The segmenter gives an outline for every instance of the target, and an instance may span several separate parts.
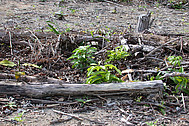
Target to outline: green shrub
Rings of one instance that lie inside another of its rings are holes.
[[[93,55],[94,55],[94,51],[95,53],[97,49],[94,47],[90,47],[90,45],[86,46],[81,46],[74,50],[72,56],[70,56],[67,60],[73,59],[72,60],[71,62],[75,64],[72,65],[72,68],[81,68],[89,66],[91,63],[95,63]]]
[[[113,73],[113,69],[114,70],[120,74],[121,76],[121,71],[114,66],[115,65],[109,64],[103,66],[94,64],[96,65],[94,66],[92,66],[86,70],[88,71],[87,74],[88,79],[87,77],[86,82],[88,84],[94,84],[92,83],[98,84],[104,82],[109,82],[109,83],[114,81],[118,82],[122,82],[122,80],[117,77],[117,76],[111,73]]]
[[[160,74],[164,74],[174,72],[184,73],[184,69],[181,65],[182,57],[180,56],[170,56],[166,59],[168,59],[170,65],[174,65],[173,66],[172,68],[168,68],[168,70],[166,73],[162,73],[160,71],[156,77],[156,79],[162,79]],[[178,92],[182,91],[189,95],[189,84],[188,86],[189,79],[186,77],[176,76],[172,76],[174,77],[168,77],[176,84],[175,89],[176,90],[172,92],[174,93],[180,93]],[[179,66],[179,69],[175,67],[178,66]]]
[[[127,51],[125,47],[122,45],[117,47],[113,50],[108,50],[107,53],[107,57],[106,62],[112,62],[118,60],[126,59],[127,56],[131,56],[130,55]]]

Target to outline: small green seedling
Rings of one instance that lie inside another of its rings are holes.
[[[59,35],[60,33],[60,32],[56,30],[58,29],[53,26],[54,25],[56,24],[50,21],[46,21],[48,25],[50,30],[56,34]]]
[[[136,102],[141,102],[142,96],[138,96],[136,99]]]
[[[152,122],[154,121],[148,122],[144,122],[149,126],[158,126],[155,124],[159,121],[157,119],[156,121]]]
[[[168,59],[170,63],[171,64],[175,66],[178,65],[180,68],[181,60],[182,62],[182,57],[180,56],[170,56],[166,59]]]
[[[23,122],[25,120],[23,119],[22,118],[25,111],[21,112],[23,113],[17,113],[19,114],[12,119],[19,122]]]
[[[84,97],[83,99],[76,99],[76,101],[82,103],[81,107],[82,106],[84,106],[84,104],[85,104],[92,101],[93,100],[88,99],[88,97]]]
[[[107,53],[107,57],[106,62],[113,62],[113,61],[125,59],[127,56],[131,56],[130,55],[127,51],[125,47],[122,45],[117,47],[113,50],[108,50]]]
[[[8,108],[12,109],[16,107],[18,106],[14,103],[16,102],[10,102],[5,105],[3,106],[6,107],[10,107]]]

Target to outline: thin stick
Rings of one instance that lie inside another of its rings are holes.
[[[150,103],[150,107],[151,107],[154,114],[156,115],[155,111],[152,105]]]
[[[9,34],[10,44],[11,52],[11,56],[13,56],[13,52],[12,45],[11,36],[11,32],[9,30]]]
[[[30,40],[28,40],[28,43],[30,47],[32,52],[34,53],[34,49],[30,42]]]
[[[78,116],[71,114],[66,113],[56,110],[52,110],[56,113],[57,113],[65,115],[70,116],[76,119],[83,121],[83,120],[84,119],[89,121],[92,122],[99,124],[104,124],[104,123],[93,120],[90,119],[85,117],[79,116]],[[80,118],[84,118],[82,119]]]
[[[54,124],[66,122],[71,120],[73,117],[69,117],[66,119],[60,119],[50,122],[50,124]]]
[[[184,97],[182,92],[181,94],[183,103],[184,110],[186,113],[186,107]]]
[[[101,99],[105,101],[106,101],[108,100],[98,95],[94,95]]]
[[[39,54],[41,54],[41,50],[43,49],[42,43],[41,42],[35,34],[30,30],[29,29],[30,32],[35,38],[38,42],[40,46],[39,51],[38,55]]]
[[[64,115],[70,116],[78,120],[83,121],[83,119],[82,119],[78,116],[71,114],[62,112],[57,110],[53,110],[53,112]]]
[[[57,49],[58,49],[60,44],[61,34],[58,36],[58,40],[56,44],[54,53],[56,54],[57,53]]]

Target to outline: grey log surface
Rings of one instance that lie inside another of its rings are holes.
[[[69,96],[88,95],[92,95],[105,96],[112,95],[127,94],[128,96],[132,96],[137,94],[146,95],[155,94],[157,93],[161,95],[163,90],[163,82],[160,80],[154,80],[154,81],[134,82],[113,83],[105,84],[34,84],[32,85],[24,84],[21,82],[4,81],[0,81],[0,94],[5,94],[9,95],[18,94],[22,96],[25,96],[35,98],[40,98],[50,96]]]

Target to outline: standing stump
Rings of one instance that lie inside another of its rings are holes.
[[[136,32],[138,32],[139,33],[145,31],[143,30],[148,30],[152,23],[152,21],[150,21],[151,16],[151,12],[147,11],[149,12],[147,14],[143,14],[138,17],[138,23],[136,28]]]

